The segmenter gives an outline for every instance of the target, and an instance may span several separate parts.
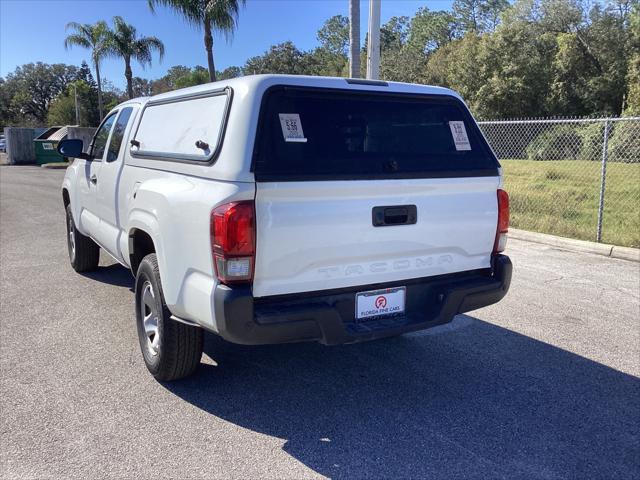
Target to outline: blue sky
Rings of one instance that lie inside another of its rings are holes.
[[[155,57],[153,67],[144,70],[138,65],[133,65],[134,75],[149,78],[159,78],[173,65],[207,65],[201,32],[192,28],[170,10],[158,8],[155,15],[149,11],[146,0],[0,0],[0,76],[5,76],[24,63],[35,62],[79,64],[83,60],[89,60],[89,51],[75,47],[68,51],[64,49],[65,25],[69,22],[92,23],[100,19],[109,20],[117,14],[136,26],[141,35],[157,35],[165,44],[166,54],[162,64]],[[316,33],[326,19],[335,14],[348,15],[348,0],[248,0],[245,8],[241,11],[238,29],[230,42],[218,35],[213,42],[217,69],[221,70],[230,65],[243,65],[247,58],[263,53],[271,45],[291,39],[300,49],[310,49],[317,45]],[[417,0],[382,0],[382,23],[392,16],[413,15],[418,8],[426,5],[431,9],[447,9],[452,4],[450,0],[431,1]],[[101,66],[101,73],[118,88],[124,87],[124,67],[117,59],[106,59]],[[363,38],[367,28],[368,0],[361,1],[361,30]]]

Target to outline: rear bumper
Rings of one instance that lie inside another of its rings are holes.
[[[387,284],[363,286],[335,291],[317,292],[261,298],[253,298],[250,287],[230,287],[218,284],[215,291],[215,311],[219,334],[230,342],[250,345],[283,343],[316,340],[326,344],[337,344],[364,341],[434,327],[451,321],[455,315],[477,309],[497,302],[505,296],[510,286],[512,265],[508,256],[498,255],[493,258],[491,269],[431,277]],[[355,292],[406,285],[406,298],[405,313],[401,316],[355,321]]]

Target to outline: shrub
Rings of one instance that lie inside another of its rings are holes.
[[[608,144],[608,160],[613,162],[640,163],[640,124],[636,121],[621,121],[615,123]]]
[[[526,148],[527,158],[531,160],[566,160],[579,158],[580,153],[583,144],[583,140],[578,129],[574,125],[568,124],[560,124],[552,126],[539,134]]]
[[[595,122],[593,123],[589,123],[579,129],[579,134],[582,140],[582,145],[580,153],[580,160],[600,161],[602,154],[604,127],[604,122]]]

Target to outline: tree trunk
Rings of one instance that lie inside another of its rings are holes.
[[[132,79],[132,71],[130,63],[130,57],[125,57],[125,75],[127,82],[127,91],[129,98],[130,99],[134,98],[133,92]]]
[[[99,123],[102,121],[103,117],[103,101],[101,87],[101,80],[99,68],[99,62],[96,61],[95,64],[97,83],[98,93],[98,97],[99,119]]]
[[[207,53],[208,67],[211,82],[216,82],[216,75],[213,54],[213,40],[210,21],[205,20],[204,25],[204,38],[205,48]]]
[[[349,17],[350,52],[349,75],[352,78],[360,78],[360,4],[359,0],[349,0]]]

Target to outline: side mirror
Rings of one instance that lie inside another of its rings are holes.
[[[66,139],[59,142],[57,148],[58,153],[65,157],[74,158],[79,158],[87,160],[92,159],[89,155],[83,152],[83,141],[80,139]]]

